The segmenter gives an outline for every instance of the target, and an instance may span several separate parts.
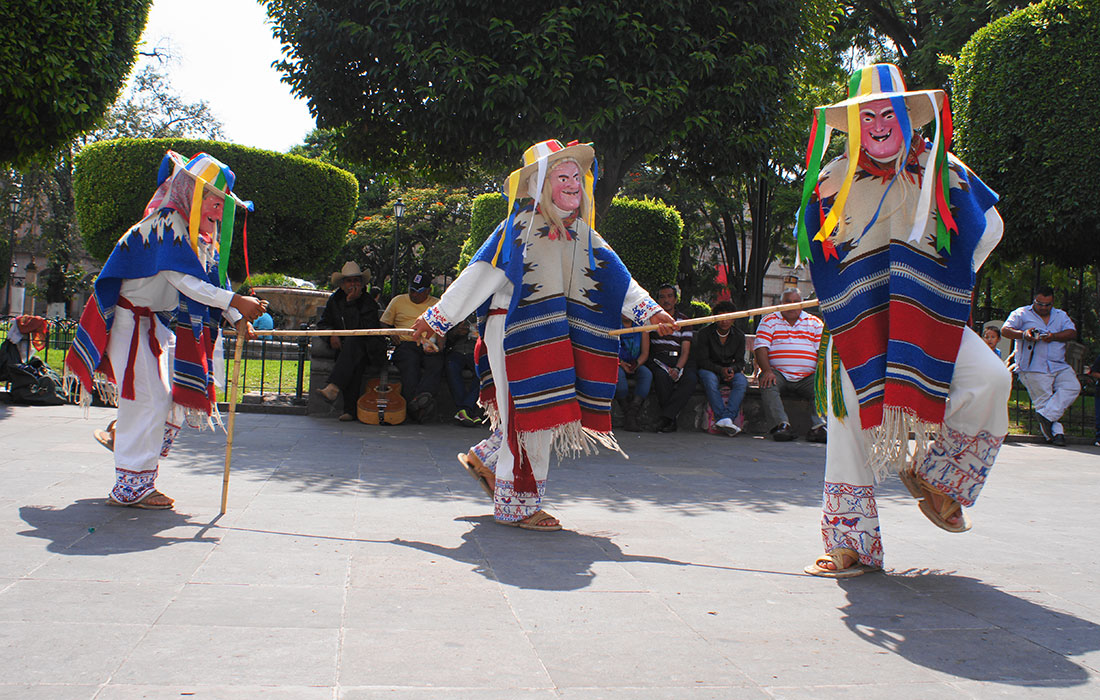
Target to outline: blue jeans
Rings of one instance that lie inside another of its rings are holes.
[[[476,411],[480,387],[473,355],[456,352],[451,352],[446,355],[445,374],[452,397],[457,407]],[[468,369],[472,371],[473,377],[468,386],[463,376],[463,369]]]
[[[645,399],[648,395],[651,388],[653,375],[650,369],[646,366],[642,365],[634,372],[635,382],[633,396],[639,399]],[[628,382],[628,377],[621,366],[618,369],[618,376],[614,398],[621,400],[626,398],[630,394]]]
[[[741,372],[736,372],[729,383],[730,389],[728,399],[723,403],[719,388],[721,383],[717,374],[709,370],[701,369],[697,372],[699,379],[702,384],[716,422],[724,418],[735,420],[740,412],[741,405],[748,387],[748,380]]]

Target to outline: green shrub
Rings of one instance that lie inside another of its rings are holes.
[[[676,281],[682,240],[683,221],[678,211],[658,200],[617,198],[613,201],[599,227],[600,233],[615,250],[636,281],[654,297],[659,284]]]
[[[1094,0],[1044,0],[1005,16],[978,30],[961,50],[953,76],[952,106],[955,118],[957,154],[1001,197],[997,207],[1004,220],[1005,235],[995,254],[1013,260],[1041,260],[1074,269],[1097,262],[1100,257],[1094,238],[1100,223],[1100,203],[1094,185],[1100,172],[1100,131],[1095,116],[1100,107],[1100,55],[1095,44],[1100,31],[1100,4]]]
[[[78,224],[85,244],[92,256],[105,260],[118,238],[141,218],[144,207],[156,188],[156,175],[166,150],[173,149],[187,158],[204,151],[228,164],[237,176],[234,192],[241,198],[255,202],[255,211],[247,215],[250,269],[274,269],[304,277],[316,277],[342,246],[354,216],[358,194],[358,182],[350,173],[319,161],[231,144],[197,139],[171,138],[167,139],[119,139],[93,143],[82,149],[75,159],[74,186]],[[229,269],[232,277],[244,277],[243,213],[238,209]]]
[[[471,230],[462,248],[457,268],[459,272],[466,267],[473,256],[492,233],[496,227],[504,218],[507,212],[507,203],[504,197],[498,193],[485,193],[474,198],[471,209]]]
[[[119,94],[137,57],[137,45],[146,22],[152,0],[36,0],[29,2],[9,2],[0,3],[0,120],[0,162],[24,165],[34,157],[63,146],[82,132],[93,128]]]
[[[687,311],[687,315],[691,318],[698,318],[708,316],[712,314],[711,306],[705,302],[698,300],[692,300]]]

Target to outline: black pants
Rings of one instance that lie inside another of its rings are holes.
[[[337,352],[334,368],[330,374],[327,383],[332,383],[340,388],[343,398],[344,412],[356,416],[358,398],[365,371],[368,366],[379,363],[379,341],[374,338],[351,336],[341,337],[341,347]]]
[[[647,364],[653,373],[653,388],[656,392],[661,416],[674,420],[688,403],[696,385],[697,376],[695,367],[689,364],[685,367],[679,380],[674,382],[664,368],[651,362]]]
[[[443,352],[426,354],[416,342],[401,342],[392,354],[392,361],[399,371],[402,384],[402,395],[408,402],[418,395],[426,392],[434,395],[439,391],[442,377],[444,361]]]

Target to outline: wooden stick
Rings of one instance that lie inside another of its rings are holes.
[[[738,319],[768,314],[773,312],[808,308],[819,305],[820,300],[816,299],[758,308],[690,319],[683,319],[678,322],[680,327],[698,325],[717,321]],[[657,324],[616,329],[609,332],[610,336],[618,336],[630,333],[653,331],[661,327]]]
[[[360,329],[344,330],[332,329],[310,330],[256,330],[257,335],[264,336],[268,335],[290,337],[317,336],[377,336],[400,335],[412,335],[415,331],[410,328],[378,328],[374,329]],[[236,336],[236,331],[232,329],[223,329],[223,333],[228,336]]]
[[[235,408],[237,403],[240,378],[240,364],[243,346],[247,342],[245,338],[238,338],[235,345],[233,365],[233,376],[228,408],[229,412],[227,431],[227,439],[220,513],[224,515],[227,509],[227,499],[235,421]]]

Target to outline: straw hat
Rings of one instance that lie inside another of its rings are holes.
[[[344,262],[344,264],[340,271],[332,273],[330,284],[334,286],[338,284],[348,277],[358,277],[362,278],[364,282],[369,281],[370,277],[370,271],[362,271],[357,263],[353,261]]]
[[[934,120],[936,115],[943,107],[945,94],[943,90],[930,90],[908,91],[898,68],[891,64],[874,64],[860,69],[853,73],[849,81],[849,99],[824,107],[827,126],[847,133],[848,127],[847,114],[849,106],[877,100],[899,98],[904,99],[908,112],[911,128],[916,129]]]
[[[559,140],[548,140],[537,143],[526,149],[523,155],[524,166],[509,175],[505,184],[506,191],[513,182],[519,185],[535,174],[542,168],[544,173],[548,173],[556,163],[564,159],[573,159],[578,162],[582,173],[590,170],[595,159],[595,153],[591,143],[583,144],[575,141],[564,147]]]

